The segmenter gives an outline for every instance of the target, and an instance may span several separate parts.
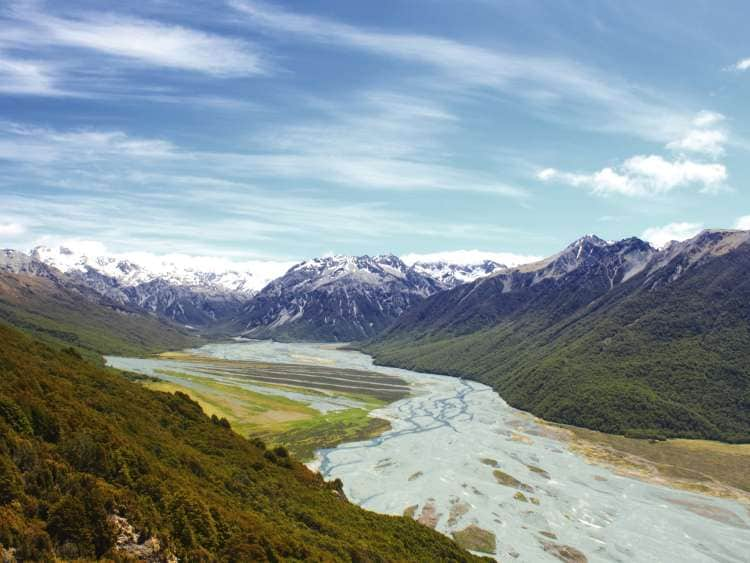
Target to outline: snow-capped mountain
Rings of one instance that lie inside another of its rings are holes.
[[[411,305],[443,289],[442,285],[434,279],[411,268],[394,255],[371,256],[334,256],[305,261],[293,267],[283,276],[269,284],[250,301],[238,318],[237,327],[247,336],[346,341],[369,337],[386,327]]]
[[[431,278],[438,282],[444,288],[449,289],[465,283],[471,282],[499,271],[506,271],[508,268],[504,265],[491,260],[485,260],[480,263],[474,264],[456,264],[443,261],[433,262],[416,262],[411,266],[414,271]]]
[[[4,249],[0,251],[0,272],[5,273],[25,275],[30,275],[52,279],[57,279],[56,272],[47,265],[22,252],[11,249]]]
[[[278,262],[248,262],[235,264],[216,259],[178,255],[157,256],[146,253],[133,253],[118,255],[110,255],[73,249],[65,246],[50,247],[38,246],[31,251],[31,259],[63,272],[71,283],[88,287],[115,303],[136,308],[180,324],[201,328],[212,326],[234,317],[245,303],[261,288],[288,268],[290,264]]]
[[[270,281],[282,275],[294,262],[267,262],[257,261],[238,263],[233,263],[215,258],[193,257],[177,254],[160,256],[144,253],[112,254],[91,254],[64,246],[51,247],[38,246],[31,251],[32,257],[64,272],[86,272],[90,270],[117,281],[120,286],[132,287],[158,280],[177,286],[183,286],[221,293],[227,292],[245,294],[253,293],[261,289]]]

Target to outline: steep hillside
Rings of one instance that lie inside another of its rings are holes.
[[[329,484],[292,459],[283,449],[268,451],[259,443],[251,443],[232,432],[225,420],[206,418],[199,406],[184,395],[153,392],[81,360],[73,350],[58,352],[0,325],[0,549],[3,559],[37,560],[129,557],[157,561],[173,556],[185,561],[468,561],[474,559],[445,537],[407,518],[382,516],[361,509],[344,500],[336,483]]]
[[[687,242],[674,244],[659,253],[635,238],[611,244],[588,236],[549,260],[490,277],[432,297],[402,316],[391,329],[365,347],[381,362],[422,370],[474,378],[492,385],[510,404],[548,419],[616,433],[713,438],[735,441],[750,441],[750,247],[750,232],[708,231]]]
[[[398,258],[392,255],[372,257],[364,256],[359,257],[343,256],[320,258],[299,264],[290,269],[284,276],[272,282],[254,297],[233,324],[236,330],[249,337],[329,341],[348,341],[370,337],[389,325],[408,308],[441,289],[440,284],[430,277],[419,273],[408,267]]]
[[[111,301],[85,286],[79,286],[60,272],[23,254],[12,251],[3,251],[0,255],[0,321],[17,327],[51,344],[64,347],[73,346],[92,358],[104,354],[125,354],[140,355],[158,350],[180,348],[195,344],[199,340],[185,331],[166,324],[151,316]]]

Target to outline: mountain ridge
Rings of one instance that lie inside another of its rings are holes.
[[[750,365],[750,286],[746,279],[750,269],[750,233],[746,231],[710,230],[659,251],[636,238],[613,242],[580,239],[550,259],[498,274],[431,296],[400,317],[392,326],[363,346],[379,362],[411,369],[474,378],[493,386],[510,404],[548,419],[616,433],[719,438],[731,441],[750,441],[750,375],[744,366]]]

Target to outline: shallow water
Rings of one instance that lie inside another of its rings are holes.
[[[398,515],[416,504],[415,515],[436,523],[436,529],[447,534],[473,524],[496,535],[498,560],[559,561],[548,552],[556,546],[572,546],[592,561],[617,561],[682,562],[705,561],[750,562],[750,511],[737,502],[684,492],[619,476],[600,466],[592,465],[547,433],[526,414],[510,407],[486,385],[460,379],[374,366],[370,357],[356,352],[328,349],[312,344],[282,344],[262,341],[209,345],[200,352],[220,358],[298,363],[300,358],[330,366],[372,370],[401,377],[413,385],[414,395],[372,413],[391,421],[392,430],[372,440],[342,445],[320,452],[314,465],[327,478],[342,478],[347,498],[369,510]]]

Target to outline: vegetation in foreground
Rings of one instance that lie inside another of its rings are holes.
[[[181,393],[171,394],[155,392],[83,360],[75,350],[57,351],[8,327],[0,328],[0,544],[23,560],[122,558],[149,544],[163,557],[171,553],[183,560],[328,561],[466,561],[476,559],[447,538],[407,518],[383,516],[362,510],[343,499],[337,483],[328,483],[289,457],[285,448],[267,449],[259,442],[252,443],[233,432],[226,420],[206,416],[199,405]],[[117,545],[114,531],[123,529],[124,523],[134,528],[131,546]]]

